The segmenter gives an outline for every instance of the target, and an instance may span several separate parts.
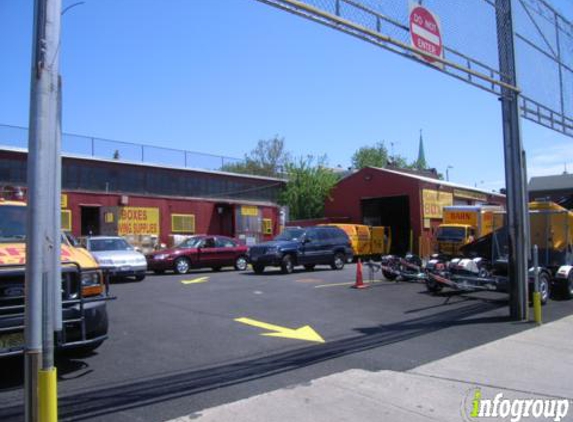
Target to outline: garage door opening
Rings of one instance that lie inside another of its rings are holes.
[[[363,224],[377,226],[391,226],[392,234],[391,254],[405,255],[409,250],[410,242],[410,209],[408,196],[397,196],[392,197],[365,199],[361,201],[362,215]]]

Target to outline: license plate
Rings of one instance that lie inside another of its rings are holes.
[[[20,333],[0,334],[0,351],[9,351],[23,348],[25,343],[24,337],[24,333]]]
[[[129,271],[131,270],[131,266],[122,266],[121,268],[120,266],[120,271]]]

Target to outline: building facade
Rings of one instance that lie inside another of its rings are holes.
[[[64,156],[62,160],[62,228],[76,236],[95,235],[123,235],[134,239],[144,236],[157,238],[160,243],[172,244],[177,237],[194,234],[219,234],[239,238],[248,243],[271,238],[280,231],[280,208],[277,203],[278,196],[285,183],[283,179],[241,175],[229,173],[135,163],[71,156]],[[0,189],[6,192],[26,192],[26,182],[27,152],[20,149],[0,149]]]
[[[488,204],[505,205],[505,196],[490,192],[429,177],[382,168],[367,167],[348,176],[337,183],[325,205],[325,215],[326,219],[377,226],[389,226],[392,230],[392,253],[401,254],[411,251],[424,255],[431,251],[435,231],[442,220],[442,210],[445,205],[469,205]]]

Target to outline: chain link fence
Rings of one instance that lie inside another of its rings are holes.
[[[461,1],[430,0],[257,0],[329,26],[429,66],[434,66],[454,77],[500,96],[503,87],[520,91],[521,111],[524,117],[573,137],[573,25],[550,6],[545,0],[512,0],[513,26],[515,40],[517,79],[516,88],[505,83],[510,78],[500,74],[499,57],[505,55],[506,47],[498,44],[498,31],[507,29],[498,25],[498,12],[502,11],[501,0],[467,0]],[[412,44],[410,32],[410,8],[411,4],[421,4],[432,11],[439,19],[443,56],[434,64],[422,59]]]
[[[135,162],[209,170],[213,171],[226,170],[232,166],[243,162],[243,160],[231,157],[146,145],[72,134],[62,134],[62,153],[104,159],[113,159],[128,162]],[[0,145],[27,149],[28,143],[28,128],[8,125],[0,125]]]

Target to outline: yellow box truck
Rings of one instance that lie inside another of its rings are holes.
[[[378,258],[382,255],[388,254],[391,246],[391,228],[383,226],[370,226],[358,224],[326,224],[329,226],[334,226],[339,228],[346,232],[349,237],[355,258],[367,258],[374,257]]]

